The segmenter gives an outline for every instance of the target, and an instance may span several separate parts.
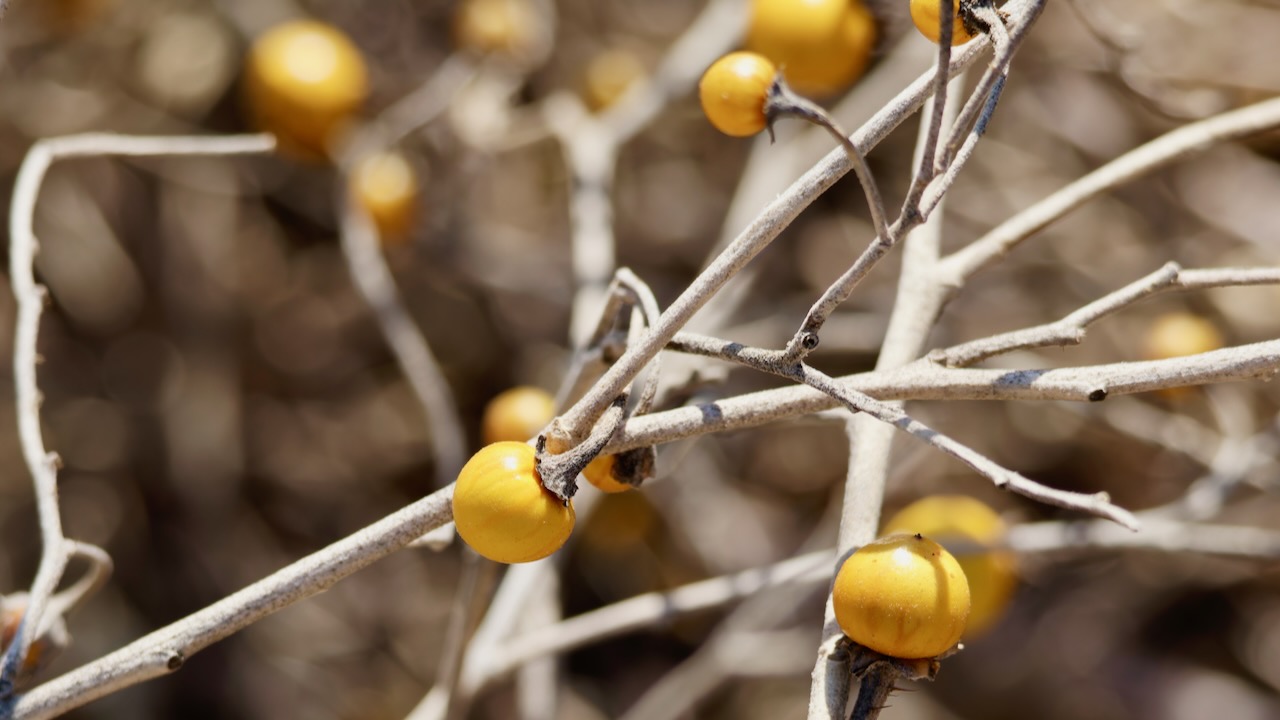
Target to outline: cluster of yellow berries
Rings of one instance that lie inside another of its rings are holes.
[[[922,499],[899,512],[884,525],[887,537],[861,547],[844,562],[833,585],[833,603],[839,625],[854,642],[888,656],[905,659],[933,658],[953,647],[962,637],[983,631],[1001,616],[1017,584],[1011,554],[989,548],[1000,540],[1006,528],[996,513],[979,501],[961,496],[938,496]],[[485,445],[462,469],[454,489],[453,514],[459,535],[478,553],[497,562],[518,563],[546,558],[562,546],[572,532],[576,518],[573,507],[543,487],[536,465],[536,453],[527,441],[541,432],[554,416],[554,399],[542,389],[518,386],[498,395],[487,406],[481,423]],[[595,458],[582,474],[603,492],[622,492],[632,487],[615,476],[617,458],[608,455]],[[970,545],[980,549],[957,560],[937,541]]]
[[[805,95],[828,96],[847,89],[865,73],[878,40],[878,22],[860,0],[753,0],[746,42],[747,49],[724,56],[707,68],[699,84],[699,97],[705,115],[716,128],[728,135],[740,137],[755,135],[767,126],[766,103],[779,74],[789,87]],[[936,43],[940,37],[940,3],[935,0],[910,0],[910,14],[920,32]],[[952,44],[962,44],[973,37],[963,19],[959,0],[951,0],[953,29]]]
[[[561,547],[571,534],[576,519],[572,503],[563,501],[544,487],[536,467],[536,452],[527,442],[540,433],[553,418],[555,407],[554,399],[545,391],[535,387],[519,386],[500,393],[487,405],[482,418],[481,431],[485,446],[467,462],[456,481],[452,505],[457,532],[469,546],[484,557],[503,563],[529,562],[549,556]],[[615,456],[603,455],[593,460],[582,473],[600,491],[612,493],[628,490],[631,486],[615,478]]]
[[[329,157],[331,150],[353,126],[368,94],[368,73],[362,53],[346,35],[335,27],[317,21],[301,20],[278,24],[255,40],[246,61],[244,87],[246,108],[255,126],[276,136],[281,150],[299,159],[320,160]],[[420,187],[419,176],[403,154],[388,152],[365,157],[352,169],[349,192],[371,218],[385,242],[404,240],[415,221]]]
[[[956,645],[963,636],[971,637],[990,627],[1005,611],[1016,585],[1011,554],[987,549],[1004,534],[1004,524],[993,510],[979,501],[964,496],[935,496],[916,501],[885,523],[885,537],[859,548],[844,562],[833,585],[833,604],[838,624],[852,641],[884,655],[904,659],[934,658]],[[970,545],[978,552],[965,553],[959,561],[939,543]]]

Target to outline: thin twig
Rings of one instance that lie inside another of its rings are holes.
[[[784,351],[785,360],[796,363],[818,346],[818,334],[833,312],[846,301],[861,282],[901,239],[932,215],[959,172],[967,162],[985,128],[985,121],[980,121],[970,134],[962,152],[946,168],[939,168],[933,157],[946,104],[948,74],[943,72],[935,75],[934,106],[928,123],[924,128],[917,154],[917,169],[899,216],[886,232],[881,232],[848,269],[816,301]],[[1016,29],[984,79],[975,90],[966,106],[984,107],[991,112],[1003,84],[988,79],[1003,77],[1016,50],[1043,8],[1044,0],[1034,0],[1020,17]],[[944,39],[952,30],[943,22],[937,68],[946,69],[951,48]],[[966,125],[961,119],[954,122],[953,137]],[[945,176],[935,179],[938,170],[945,170]]]
[[[0,715],[15,720],[43,720],[56,717],[102,696],[178,670],[193,654],[292,604],[325,591],[340,580],[403,547],[426,532],[451,520],[452,484],[355,533],[312,554],[207,607],[107,655],[33,689],[18,699],[10,715]]]
[[[1141,300],[1163,292],[1197,290],[1212,288],[1271,284],[1280,284],[1280,268],[1222,268],[1206,270],[1184,270],[1176,263],[1170,262],[1158,270],[1085,306],[1054,322],[998,335],[931,352],[927,359],[948,367],[965,367],[994,356],[1014,351],[1039,347],[1072,345],[1083,342],[1088,326]]]
[[[612,400],[713,295],[763,249],[812,202],[851,169],[851,161],[842,146],[834,150],[793,184],[790,188],[761,211],[757,217],[685,290],[665,311],[653,329],[608,370],[594,388],[556,420],[550,431],[570,446],[580,441]],[[858,148],[868,151],[916,110],[928,94],[934,74],[931,69],[909,86],[849,138]],[[953,73],[976,61],[982,43],[973,43],[953,59],[950,69]],[[1013,0],[1005,10],[1015,14],[1036,0]]]
[[[467,444],[450,387],[427,341],[404,305],[382,252],[376,227],[360,205],[352,200],[344,175],[339,181],[335,199],[340,208],[341,244],[353,282],[372,311],[386,341],[424,411],[435,460],[434,469],[436,485],[442,487],[454,480],[465,461]]]
[[[1165,388],[1221,382],[1267,379],[1280,370],[1280,339],[1165,360],[1106,364],[1071,368],[1022,370],[941,368],[923,359],[896,370],[849,375],[836,380],[843,386],[881,400],[1000,400],[1097,402],[1111,396],[1146,392]],[[646,445],[660,444],[716,432],[742,429],[832,409],[838,402],[807,386],[766,390],[632,418],[604,451],[612,453]],[[734,347],[730,342],[719,347]]]
[[[398,364],[424,411],[435,461],[434,467],[436,486],[442,487],[453,481],[465,461],[467,444],[451,389],[428,342],[404,304],[383,254],[378,229],[361,204],[354,199],[350,190],[350,174],[357,163],[374,153],[382,152],[418,128],[428,123],[447,108],[452,97],[475,73],[475,68],[460,56],[452,56],[418,88],[387,109],[383,115],[360,129],[341,154],[339,179],[335,192],[335,204],[340,210],[340,242],[353,283],[371,310]]]
[[[17,175],[10,212],[10,271],[13,290],[18,305],[14,349],[14,364],[18,426],[23,455],[33,480],[42,538],[42,555],[30,593],[28,609],[0,668],[0,701],[12,696],[12,684],[33,640],[32,628],[39,627],[45,607],[63,575],[67,558],[59,511],[56,473],[61,461],[45,448],[40,422],[41,397],[37,382],[39,322],[48,291],[35,281],[33,263],[39,245],[34,233],[35,208],[43,180],[53,161],[83,156],[231,155],[269,152],[274,146],[274,139],[266,135],[219,137],[136,137],[107,134],[86,134],[38,141],[28,152]]]
[[[951,287],[960,287],[969,276],[1007,253],[1019,243],[1081,205],[1104,192],[1179,160],[1204,151],[1220,143],[1235,140],[1280,126],[1280,98],[1275,98],[1180,127],[1125,154],[1077,180],[1007,220],[976,241],[944,259],[939,267],[940,279]]]

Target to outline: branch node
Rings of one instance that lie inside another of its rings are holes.
[[[179,670],[185,664],[185,656],[183,652],[179,650],[170,650],[166,662],[166,667],[170,672]]]

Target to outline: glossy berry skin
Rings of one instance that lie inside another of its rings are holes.
[[[612,455],[600,455],[590,462],[582,472],[583,476],[594,486],[603,492],[610,494],[625,492],[634,488],[630,484],[619,481],[614,476],[614,470],[616,463],[616,457]]]
[[[349,179],[352,196],[360,205],[373,221],[384,243],[391,244],[399,242],[407,236],[416,219],[419,188],[417,176],[412,167],[404,157],[397,153],[388,152],[371,155],[360,161],[353,170]]]
[[[753,0],[746,42],[747,49],[762,54],[779,67],[789,85],[803,95],[826,96],[845,90],[863,74],[873,53],[878,33],[876,20],[860,0]]]
[[[535,465],[535,450],[527,444],[518,442],[500,442],[483,447],[463,467],[456,481],[452,503],[455,524],[459,535],[476,552],[493,561],[505,563],[531,562],[551,555],[565,543],[574,528],[575,514],[571,503],[566,504],[543,487]]]
[[[338,29],[320,22],[304,20],[290,22],[274,27],[255,41],[248,56],[245,71],[246,104],[254,122],[260,129],[276,134],[282,150],[307,159],[324,158],[339,133],[351,122],[368,94],[367,70],[361,54],[352,42]]]
[[[887,656],[905,659],[932,658],[955,646],[964,629],[970,606],[969,588],[963,572],[953,556],[937,543],[918,535],[894,535],[868,543],[849,556],[837,575],[833,589],[833,605],[837,621],[844,632],[854,642]]]
[[[957,495],[937,495],[920,499],[905,507],[885,523],[882,533],[920,533],[944,545],[969,545],[990,546],[1000,541],[1007,530],[1005,523],[992,508],[973,498]],[[959,555],[957,559],[967,579],[971,598],[971,608],[964,634],[965,638],[973,638],[990,628],[1002,617],[1010,602],[1017,585],[1014,556],[1010,552],[994,551]]]
[[[490,401],[485,410],[482,420],[482,436],[485,444],[507,441],[525,442],[540,433],[554,416],[555,405],[553,397],[542,389],[530,386],[519,386],[504,391]]]
[[[766,128],[765,103],[776,73],[776,67],[764,56],[749,52],[734,52],[721,57],[706,70],[699,84],[699,96],[704,113],[713,126],[725,134],[736,137],[748,137]]]
[[[910,14],[914,24],[923,35],[934,43],[938,43],[940,38],[940,3],[936,0],[910,0]],[[959,0],[951,0],[953,29],[952,34],[952,46],[965,44],[975,36],[967,30],[959,15]]]

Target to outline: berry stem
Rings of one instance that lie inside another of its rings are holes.
[[[861,678],[861,682],[850,720],[874,720],[878,717],[895,685],[899,672],[895,665],[889,662],[874,662]]]

